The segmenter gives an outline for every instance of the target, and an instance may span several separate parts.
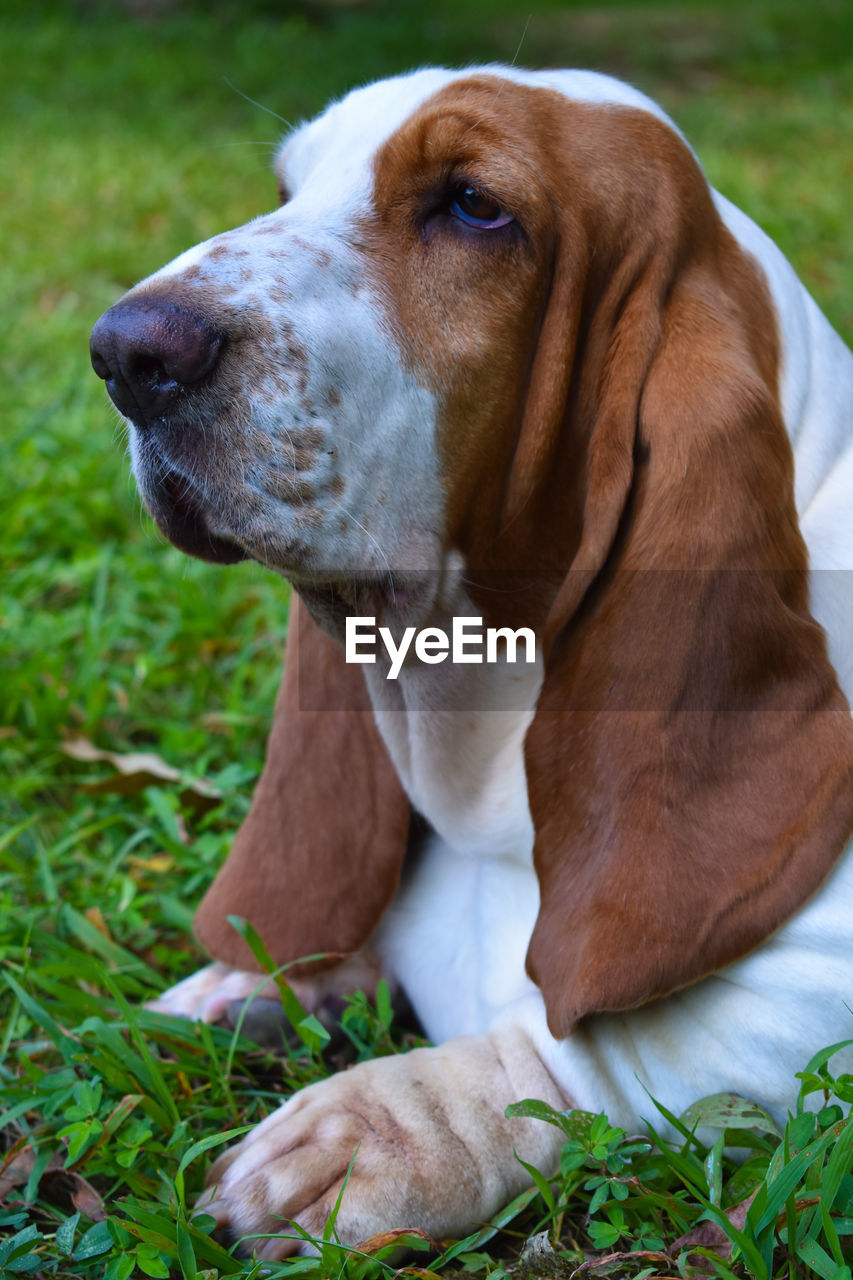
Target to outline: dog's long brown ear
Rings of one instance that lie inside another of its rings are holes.
[[[278,964],[321,953],[330,953],[329,964],[358,949],[369,937],[395,892],[406,849],[410,809],[366,703],[361,669],[345,663],[343,650],[321,631],[295,593],[292,602],[284,672],[267,749],[266,765],[255,790],[250,811],[237,835],[228,858],[198,908],[193,926],[198,942],[216,958],[244,970],[258,967],[247,946],[226,919],[230,914],[244,917],[255,927]]]
[[[824,635],[809,614],[807,558],[794,507],[792,454],[778,404],[776,319],[759,271],[722,224],[700,172],[678,139],[650,116],[636,124],[633,162],[611,132],[612,112],[591,155],[606,154],[612,165],[599,195],[603,207],[636,211],[593,258],[605,267],[598,283],[581,282],[569,309],[572,347],[563,360],[574,373],[560,425],[573,444],[553,439],[553,399],[524,422],[509,494],[519,520],[548,496],[537,517],[546,530],[572,519],[579,528],[546,625],[546,677],[525,752],[542,906],[529,948],[527,968],[544,993],[552,1033],[562,1037],[587,1013],[630,1008],[684,986],[754,948],[817,890],[853,832],[853,725],[827,654]],[[558,493],[550,476],[561,473],[561,452],[581,440],[586,454]],[[566,305],[559,270],[541,335],[554,345],[554,306]],[[570,147],[578,144],[584,117],[576,110]],[[619,189],[618,166],[629,169],[625,190]],[[544,385],[534,363],[532,393]]]

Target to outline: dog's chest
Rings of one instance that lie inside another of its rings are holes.
[[[379,728],[401,781],[415,807],[450,847],[471,857],[507,860],[530,866],[533,842],[533,826],[529,809],[523,747],[525,735],[533,716],[542,678],[541,662],[536,663],[423,666],[405,667],[396,682],[388,681],[380,664],[369,669],[368,684]]]

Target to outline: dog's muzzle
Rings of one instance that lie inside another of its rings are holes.
[[[94,327],[89,344],[93,370],[105,382],[108,394],[119,411],[132,423],[141,446],[135,471],[146,505],[165,535],[184,552],[208,561],[234,562],[245,558],[246,552],[214,528],[215,518],[203,496],[188,477],[177,472],[162,451],[162,434],[189,429],[181,424],[192,397],[211,382],[227,342],[226,336],[201,315],[167,298],[145,297],[120,301],[101,316]]]

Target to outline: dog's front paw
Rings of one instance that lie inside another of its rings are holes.
[[[213,962],[170,988],[145,1006],[151,1011],[206,1022],[219,1022],[235,1001],[243,1001],[251,997],[262,997],[266,999],[277,999],[276,984],[259,973],[235,969],[220,962]]]
[[[309,1250],[291,1223],[318,1239],[340,1195],[351,1160],[352,1164],[334,1228],[341,1242],[354,1245],[381,1231],[402,1227],[417,1228],[436,1238],[457,1237],[489,1218],[530,1182],[514,1152],[550,1173],[558,1161],[560,1134],[553,1127],[536,1121],[504,1118],[506,1105],[532,1094],[560,1107],[566,1104],[524,1033],[515,1031],[454,1040],[440,1047],[367,1062],[301,1091],[212,1166],[207,1179],[209,1189],[199,1206],[235,1237],[244,1239],[244,1249],[270,1260]]]
[[[282,1031],[286,1024],[276,983],[259,973],[235,969],[217,960],[173,986],[145,1006],[151,1011],[206,1022],[223,1022],[233,1027],[239,1024],[245,1033],[266,1043],[280,1046]],[[317,1014],[325,1024],[333,1024],[345,1006],[347,996],[359,988],[374,996],[380,979],[386,978],[397,1012],[406,1007],[397,984],[384,973],[377,958],[366,950],[349,957],[329,970],[308,978],[291,979],[290,984],[305,1012]]]

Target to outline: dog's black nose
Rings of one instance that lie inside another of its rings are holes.
[[[109,395],[119,410],[137,425],[142,426],[169,412],[181,394],[211,373],[215,367],[223,349],[224,335],[204,318],[166,299],[149,297],[118,303],[100,317],[93,329],[90,342],[91,361],[96,374],[105,381]]]

